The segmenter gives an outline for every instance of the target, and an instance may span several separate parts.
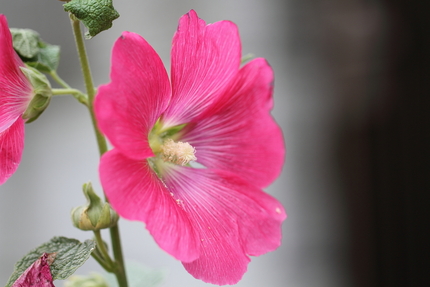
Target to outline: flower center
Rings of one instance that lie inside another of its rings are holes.
[[[191,161],[197,160],[195,154],[196,152],[194,147],[187,142],[176,142],[169,138],[169,139],[165,140],[161,148],[162,154],[161,152],[162,158],[165,162],[169,162],[183,166],[187,164]]]

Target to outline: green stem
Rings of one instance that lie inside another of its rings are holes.
[[[105,138],[98,129],[93,108],[93,103],[95,95],[95,91],[85,47],[80,25],[80,21],[72,15],[70,15],[74,35],[83,74],[88,97],[88,108],[90,113],[93,126],[96,135],[100,156],[107,151],[107,143]],[[128,285],[125,271],[118,225],[110,228],[111,239],[115,262],[117,266],[114,271],[119,285],[121,287],[127,287]]]
[[[80,62],[85,83],[85,85],[88,97],[88,108],[90,113],[93,126],[96,136],[99,149],[100,156],[107,151],[107,144],[106,140],[99,130],[97,124],[93,108],[93,103],[95,95],[95,91],[88,59],[87,56],[83,37],[81,32],[80,21],[76,19],[72,14],[71,16],[71,20],[76,43]]]
[[[107,265],[111,267],[111,269],[114,269],[115,265],[110,256],[102,239],[101,235],[100,230],[95,230],[94,232],[96,240],[97,246],[98,251],[99,249],[100,254],[104,260],[107,264]]]
[[[70,88],[70,86],[62,79],[61,79],[55,70],[53,70],[49,73],[50,75],[58,84],[64,88]]]
[[[88,106],[88,100],[87,96],[80,91],[76,89],[69,88],[65,88],[63,89],[52,89],[52,93],[54,96],[57,95],[71,95],[75,98],[81,103],[87,106]]]
[[[128,285],[124,265],[123,255],[122,253],[121,242],[118,224],[110,228],[110,231],[112,246],[113,251],[115,260],[117,264],[115,272],[119,286],[121,287],[126,286]]]
[[[75,94],[79,94],[83,95],[79,90],[70,88],[58,89],[54,88],[50,90],[52,90],[52,94],[55,95],[62,95]]]
[[[102,267],[106,271],[110,273],[114,273],[114,271],[113,267],[108,265],[104,260],[102,256],[98,252],[94,250],[91,254],[91,255]]]

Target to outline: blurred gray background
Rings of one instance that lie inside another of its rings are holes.
[[[267,191],[283,203],[289,216],[283,226],[283,244],[277,251],[252,259],[247,273],[237,286],[311,287],[388,286],[425,286],[415,284],[420,277],[419,269],[409,265],[424,257],[413,257],[410,252],[420,241],[415,237],[404,237],[405,231],[416,235],[419,228],[412,224],[422,215],[405,216],[425,209],[416,205],[422,191],[428,191],[428,137],[420,138],[428,124],[428,116],[415,120],[429,106],[419,88],[408,94],[410,87],[419,87],[428,82],[428,77],[419,77],[426,65],[405,60],[410,53],[420,57],[428,46],[425,41],[412,47],[421,34],[411,31],[423,24],[412,20],[420,7],[409,4],[409,10],[385,1],[337,0],[319,1],[279,0],[125,0],[113,2],[121,16],[111,29],[86,42],[96,86],[108,82],[111,46],[123,30],[138,32],[154,47],[168,68],[171,39],[180,16],[193,9],[208,23],[229,19],[239,25],[244,52],[267,58],[275,72],[275,107],[272,114],[283,129],[287,150],[287,157],[282,175]],[[22,162],[18,170],[0,190],[0,282],[6,282],[16,261],[31,249],[54,236],[60,235],[85,240],[93,235],[73,228],[69,218],[69,210],[85,201],[80,189],[84,182],[92,181],[100,192],[97,172],[98,152],[87,110],[71,97],[57,97],[37,121],[26,126],[26,144]],[[62,51],[59,75],[74,87],[84,90],[68,16],[62,9],[62,2],[51,0],[0,0],[0,13],[5,14],[11,27],[36,29],[47,43],[61,45]],[[141,223],[121,220],[120,225],[125,256],[152,268],[168,270],[164,287],[208,286],[187,273],[179,262],[159,249]],[[91,258],[76,274],[83,274],[100,269]],[[404,102],[404,93],[414,100]],[[410,71],[405,80],[401,71]],[[420,165],[416,165],[417,156],[421,159]],[[411,125],[416,128],[409,134]],[[397,112],[406,110],[407,114]]]

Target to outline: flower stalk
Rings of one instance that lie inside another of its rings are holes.
[[[71,88],[57,73],[55,70],[51,70],[49,74],[58,84],[64,88],[68,89]]]
[[[97,124],[93,110],[93,103],[95,95],[95,89],[93,83],[90,67],[81,30],[80,21],[71,14],[71,21],[78,52],[79,59],[84,79],[86,89],[88,97],[88,108],[90,113],[93,126],[96,136],[99,149],[100,156],[107,151],[107,143],[105,138],[98,129]]]
[[[80,91],[76,89],[70,88],[66,88],[62,89],[52,89],[52,94],[53,96],[62,95],[71,95],[81,103],[87,106],[88,104],[88,100],[87,96]]]
[[[101,255],[104,262],[106,262],[107,266],[109,266],[111,270],[114,270],[115,263],[114,263],[110,257],[110,256],[102,239],[100,230],[93,230],[97,244],[97,248]]]
[[[93,104],[96,91],[93,82],[89,63],[81,30],[80,22],[74,15],[70,15],[72,27],[78,52],[79,59],[83,75],[88,98],[88,102],[87,106],[89,110],[98,145],[100,156],[104,154],[107,150],[107,143],[105,138],[98,129],[93,109]],[[116,267],[113,271],[115,274],[120,287],[127,287],[128,285],[126,276],[119,231],[118,224],[110,228],[110,232],[113,252]]]

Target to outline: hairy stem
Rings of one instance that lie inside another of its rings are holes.
[[[87,106],[88,106],[88,100],[87,96],[80,91],[76,89],[68,88],[64,88],[66,89],[52,89],[52,93],[54,96],[59,95],[71,95],[75,98],[81,103]]]
[[[72,25],[78,52],[79,58],[81,65],[83,75],[86,89],[88,97],[88,108],[90,113],[93,126],[96,135],[100,156],[107,151],[107,143],[105,138],[98,129],[93,108],[93,103],[95,95],[95,89],[93,83],[90,67],[86,52],[84,41],[82,34],[80,25],[80,21],[73,16],[71,16]]]
[[[87,92],[88,98],[88,106],[97,140],[100,156],[107,151],[107,143],[105,138],[98,129],[93,108],[93,104],[95,95],[95,90],[91,74],[89,63],[87,56],[81,29],[80,21],[71,14],[71,21],[77,47],[80,62]],[[120,287],[127,287],[128,285],[125,270],[118,225],[110,228],[111,239],[113,252],[116,265],[114,272]]]
[[[70,86],[61,78],[59,76],[55,70],[52,70],[49,74],[58,84],[64,88],[70,88]]]

